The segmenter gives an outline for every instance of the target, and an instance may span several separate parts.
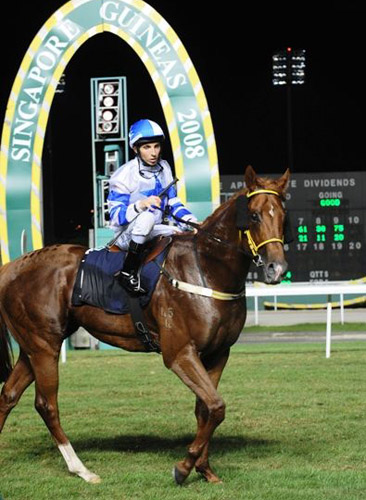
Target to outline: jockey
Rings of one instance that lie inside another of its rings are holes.
[[[129,144],[136,154],[135,158],[120,167],[110,178],[109,187],[108,206],[110,217],[110,227],[115,231],[116,235],[120,234],[115,243],[123,250],[128,250],[124,265],[117,278],[127,290],[136,294],[146,293],[140,284],[139,271],[143,246],[145,242],[159,235],[170,235],[188,228],[181,223],[180,227],[163,224],[163,212],[167,206],[170,213],[186,221],[197,221],[196,217],[185,207],[177,196],[175,185],[171,186],[164,197],[159,198],[158,194],[173,181],[171,168],[167,161],[161,159],[161,148],[165,137],[160,125],[148,119],[142,119],[131,125],[129,133]]]

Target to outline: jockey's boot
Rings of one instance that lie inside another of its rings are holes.
[[[117,274],[117,278],[120,284],[128,291],[135,295],[142,295],[148,293],[141,285],[140,280],[139,269],[141,265],[142,254],[144,247],[142,244],[139,244],[131,240],[128,251],[122,270]]]

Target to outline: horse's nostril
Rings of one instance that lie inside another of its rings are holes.
[[[265,271],[269,279],[278,282],[285,271],[287,267],[286,263],[282,264],[278,262],[273,261],[268,263]]]
[[[267,268],[267,272],[269,275],[273,275],[275,272],[276,268],[276,264],[272,262],[270,263],[268,263]]]

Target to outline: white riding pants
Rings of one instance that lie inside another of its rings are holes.
[[[142,244],[160,235],[168,236],[182,231],[178,227],[157,223],[157,221],[161,218],[159,213],[146,210],[138,215],[127,227],[118,239],[115,244],[123,250],[127,250],[132,239],[135,243]]]

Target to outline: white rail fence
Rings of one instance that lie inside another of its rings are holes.
[[[344,295],[366,295],[366,283],[353,282],[321,282],[317,283],[299,283],[272,285],[266,285],[262,283],[256,283],[253,285],[247,285],[246,292],[247,297],[254,297],[255,325],[259,325],[259,316],[258,297],[274,297],[276,303],[277,297],[292,296],[314,296],[318,295],[327,296],[326,321],[326,358],[330,358],[331,348],[332,312],[331,296],[336,295],[340,297],[341,323],[344,324]]]

